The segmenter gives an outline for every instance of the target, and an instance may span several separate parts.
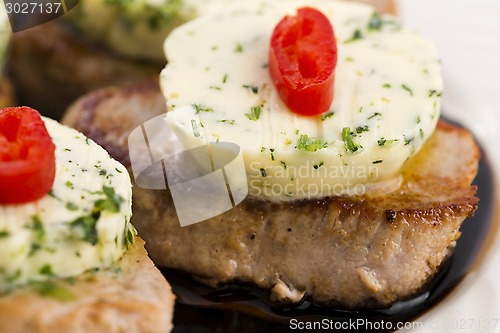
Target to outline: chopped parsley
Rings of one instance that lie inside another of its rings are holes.
[[[52,269],[51,265],[47,264],[40,268],[39,272],[41,275],[52,276],[54,275]]]
[[[386,88],[391,88],[392,87],[391,84],[385,83],[387,84],[385,84],[381,87]]]
[[[368,125],[364,125],[366,126],[360,126],[356,128],[356,132],[357,134],[361,134],[363,132],[368,132],[369,130],[369,129]]]
[[[295,148],[305,150],[311,152],[315,152],[320,149],[326,148],[328,145],[326,141],[322,138],[316,138],[312,137],[311,139],[308,135],[301,135],[299,139]]]
[[[78,210],[79,206],[72,202],[67,202],[65,206],[67,210],[74,211]]]
[[[266,177],[267,175],[265,168],[260,168],[260,170],[262,177]]]
[[[399,139],[388,139],[382,138],[377,140],[378,146],[382,147],[388,145],[392,145],[394,143],[399,141]]]
[[[441,96],[441,92],[438,91],[433,89],[429,89],[429,94],[428,96],[429,98],[434,96],[435,95],[436,97],[440,97]]]
[[[241,43],[238,42],[238,44],[237,42],[234,50],[235,53],[242,53],[243,51],[243,45],[242,47]]]
[[[371,30],[381,30],[383,23],[381,16],[376,12],[373,12],[373,13],[368,23],[368,29]]]
[[[97,222],[100,217],[102,211],[107,211],[115,213],[119,211],[120,205],[123,199],[116,194],[113,188],[105,186],[104,185],[101,193],[105,195],[105,198],[97,200],[94,204],[94,207],[89,215],[79,217],[70,223],[70,227],[78,228],[83,232],[82,240],[89,242],[93,245],[97,244],[98,240],[97,227],[96,229]]]
[[[250,109],[250,113],[247,113],[245,114],[250,120],[255,121],[259,119],[260,117],[262,105],[258,105],[256,106],[252,106]]]
[[[344,142],[345,147],[346,151],[353,153],[357,151],[358,151],[361,146],[353,141],[353,137],[355,134],[351,131],[349,127],[344,127],[342,131],[342,139]]]
[[[191,105],[195,109],[196,113],[197,114],[201,112],[212,112],[213,110],[212,108],[205,106],[201,104],[197,104],[195,103]]]
[[[360,29],[356,29],[353,34],[351,38],[345,41],[344,43],[347,43],[354,42],[354,41],[362,39],[363,37],[362,33]]]
[[[413,92],[407,85],[403,84],[400,86],[410,94],[410,96],[413,96]]]
[[[322,162],[321,162],[318,164],[313,165],[313,168],[317,170],[318,169],[325,164]]]
[[[332,117],[335,113],[333,111],[329,111],[331,112],[324,113],[321,118],[322,122],[323,121],[327,119]]]
[[[248,89],[252,91],[252,93],[257,94],[259,90],[260,89],[256,86],[246,85],[242,85],[243,88]]]
[[[6,238],[10,236],[10,232],[6,230],[2,230],[1,232],[0,230],[0,239]]]
[[[368,117],[369,120],[377,116],[382,116],[382,114],[378,112],[375,112],[372,116]]]
[[[217,120],[218,123],[224,123],[235,124],[235,120],[221,119],[222,120]]]
[[[77,296],[68,289],[59,285],[54,282],[50,281],[44,281],[40,282],[32,282],[31,286],[39,295],[55,299],[59,301],[63,301],[64,302],[76,300]]]
[[[377,160],[372,162],[374,164],[379,164],[383,162],[383,160]]]

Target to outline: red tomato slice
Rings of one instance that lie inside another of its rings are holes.
[[[333,28],[328,18],[318,10],[308,7],[304,7],[297,10],[297,16],[285,16],[274,29],[271,39],[269,55],[269,69],[271,77],[280,97],[290,110],[302,115],[316,115],[326,112],[330,108],[334,95],[334,72],[337,61],[337,47]]]
[[[0,110],[0,203],[7,204],[16,204],[29,202],[39,199],[49,192],[52,187],[55,176],[55,147],[38,112],[28,107],[13,107]]]

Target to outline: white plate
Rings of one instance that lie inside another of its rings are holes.
[[[400,14],[406,25],[420,32],[435,41],[441,54],[445,81],[445,90],[443,96],[443,113],[447,118],[455,120],[470,129],[479,141],[493,165],[497,176],[496,185],[497,203],[500,196],[500,185],[498,181],[500,174],[500,0],[483,0],[479,1],[465,0],[398,0]],[[500,332],[500,241],[498,228],[490,232],[490,241],[481,259],[458,286],[441,302],[427,313],[416,320],[422,324],[421,328],[410,330],[415,333],[434,332],[444,333],[453,332]],[[496,224],[500,217],[497,204]]]

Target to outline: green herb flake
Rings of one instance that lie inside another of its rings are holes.
[[[235,53],[242,53],[243,51],[243,45],[242,47],[241,43],[238,42],[238,44],[237,42],[234,50]]]
[[[383,162],[383,160],[377,160],[372,162],[374,164],[379,164]]]
[[[322,138],[311,138],[307,135],[301,135],[299,139],[295,148],[305,150],[311,152],[315,152],[320,149],[326,148],[328,145],[326,141]]]
[[[407,85],[403,84],[400,86],[410,94],[410,96],[413,96],[413,92]]]
[[[121,174],[122,173],[124,172],[121,171],[117,168],[115,168],[115,171]]]
[[[65,206],[67,210],[74,211],[78,210],[79,206],[72,202],[67,202]]]
[[[1,230],[0,233],[0,239],[2,239],[6,238],[10,236],[10,232],[7,230]]]
[[[65,184],[65,186],[72,190],[74,189],[74,184],[72,182],[68,181],[66,181]]]
[[[430,98],[434,96],[439,97],[441,96],[441,92],[438,91],[433,89],[429,89],[429,93],[428,97]]]
[[[322,122],[323,121],[327,119],[332,117],[335,113],[333,111],[329,111],[331,112],[324,113],[321,118]]]
[[[42,275],[50,276],[54,276],[51,265],[47,264],[40,268],[39,273]]]
[[[201,104],[195,104],[197,103],[191,105],[195,109],[196,113],[197,114],[201,112],[212,112],[213,110],[212,108],[205,106]]]
[[[353,140],[354,133],[352,133],[349,127],[344,127],[342,131],[342,139],[344,142],[346,151],[353,153],[357,151],[358,151],[361,146],[355,143]]]
[[[262,177],[267,177],[267,174],[265,169],[264,168],[260,168],[260,170]]]
[[[262,106],[260,105],[256,105],[258,106],[252,106],[250,110],[250,113],[247,113],[245,114],[250,120],[255,121],[259,119],[260,118],[261,110]]]
[[[261,150],[259,151],[263,152],[267,149],[265,147],[261,147]]]
[[[213,90],[221,91],[223,89],[221,87],[215,86],[211,85],[213,86],[208,87]]]
[[[372,116],[368,117],[368,121],[369,120],[373,118],[378,116],[382,116],[382,114],[378,112],[375,112]]]
[[[223,76],[222,83],[225,84],[226,83],[228,78],[228,74],[227,73]]]
[[[363,132],[368,132],[369,130],[369,129],[368,125],[364,125],[366,126],[360,126],[356,128],[356,132],[357,134],[361,134]]]
[[[235,120],[221,119],[222,120],[217,120],[218,123],[227,123],[232,125],[235,124]]]
[[[391,88],[392,87],[391,84],[385,83],[387,84],[385,84],[381,87],[386,88]]]
[[[40,282],[32,283],[32,287],[38,294],[42,296],[47,297],[63,302],[73,301],[77,299],[77,296],[68,289],[51,281],[44,281]]]
[[[419,132],[420,138],[423,139],[424,137],[424,133],[423,129],[420,129]]]
[[[285,162],[284,161],[280,161],[280,162],[286,171],[287,167],[287,166]]]
[[[126,239],[129,244],[133,244],[134,242],[134,236],[131,230],[129,229],[128,228],[126,235]]]
[[[243,88],[248,89],[252,91],[252,93],[257,94],[259,90],[260,89],[256,86],[246,85],[242,85]]]
[[[362,33],[360,29],[356,29],[353,34],[351,38],[345,41],[344,43],[347,43],[354,42],[354,41],[362,39],[363,37]]]
[[[98,220],[100,216],[100,210],[88,216],[83,216],[76,219],[70,223],[71,228],[72,227],[80,228],[83,232],[82,240],[86,241],[93,245],[96,245],[98,241],[98,237],[96,225]]]
[[[28,228],[32,230],[33,230],[35,234],[37,239],[39,242],[43,242],[45,239],[45,230],[41,220],[39,216],[37,215],[36,215],[32,217],[32,225]]]
[[[368,29],[371,30],[381,30],[383,23],[381,16],[377,12],[373,12],[373,13],[368,23]]]
[[[313,168],[317,170],[318,169],[325,164],[322,162],[318,163],[320,164],[313,165]]]
[[[95,203],[95,208],[115,213],[119,212],[120,206],[120,204],[122,200],[119,196],[116,195],[114,189],[111,187],[103,186],[103,192],[107,198],[98,200]]]
[[[380,138],[382,139],[378,139],[377,142],[378,146],[382,147],[387,145],[391,145],[399,141],[399,139],[390,139]]]

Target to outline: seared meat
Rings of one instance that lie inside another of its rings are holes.
[[[479,152],[470,132],[440,121],[435,133],[420,152],[408,162],[403,172],[401,186],[392,193],[358,197],[336,197],[280,203],[262,201],[249,197],[231,210],[201,223],[181,228],[174,207],[169,191],[147,190],[134,186],[133,201],[133,223],[146,241],[149,254],[158,266],[178,269],[190,273],[204,283],[214,286],[230,282],[246,282],[270,290],[271,300],[298,302],[305,293],[315,302],[350,308],[365,308],[384,307],[418,293],[435,275],[444,259],[449,255],[460,235],[459,228],[464,219],[474,213],[478,199],[474,196],[476,189],[470,185],[477,172]],[[109,150],[114,157],[128,165],[126,138],[132,130],[146,120],[165,112],[160,91],[155,83],[147,82],[123,90],[111,89],[94,92],[84,97],[71,107],[63,122],[75,127]]]
[[[58,119],[70,103],[82,95],[92,90],[110,85],[123,86],[147,77],[157,76],[165,64],[150,64],[138,62],[133,62],[119,58],[104,48],[85,42],[58,20],[55,20],[33,28],[13,34],[10,43],[6,63],[8,74],[18,95],[19,102],[25,105],[29,105],[39,110],[42,114]]]
[[[172,328],[172,319],[174,303],[174,296],[169,285],[148,257],[142,239],[136,238],[134,244],[130,247],[116,267],[96,272],[89,272],[77,277],[73,281],[63,280],[37,285],[35,284],[16,289],[0,298],[0,332],[11,333],[86,333],[90,332],[95,333],[130,332],[143,333],[169,332]]]

